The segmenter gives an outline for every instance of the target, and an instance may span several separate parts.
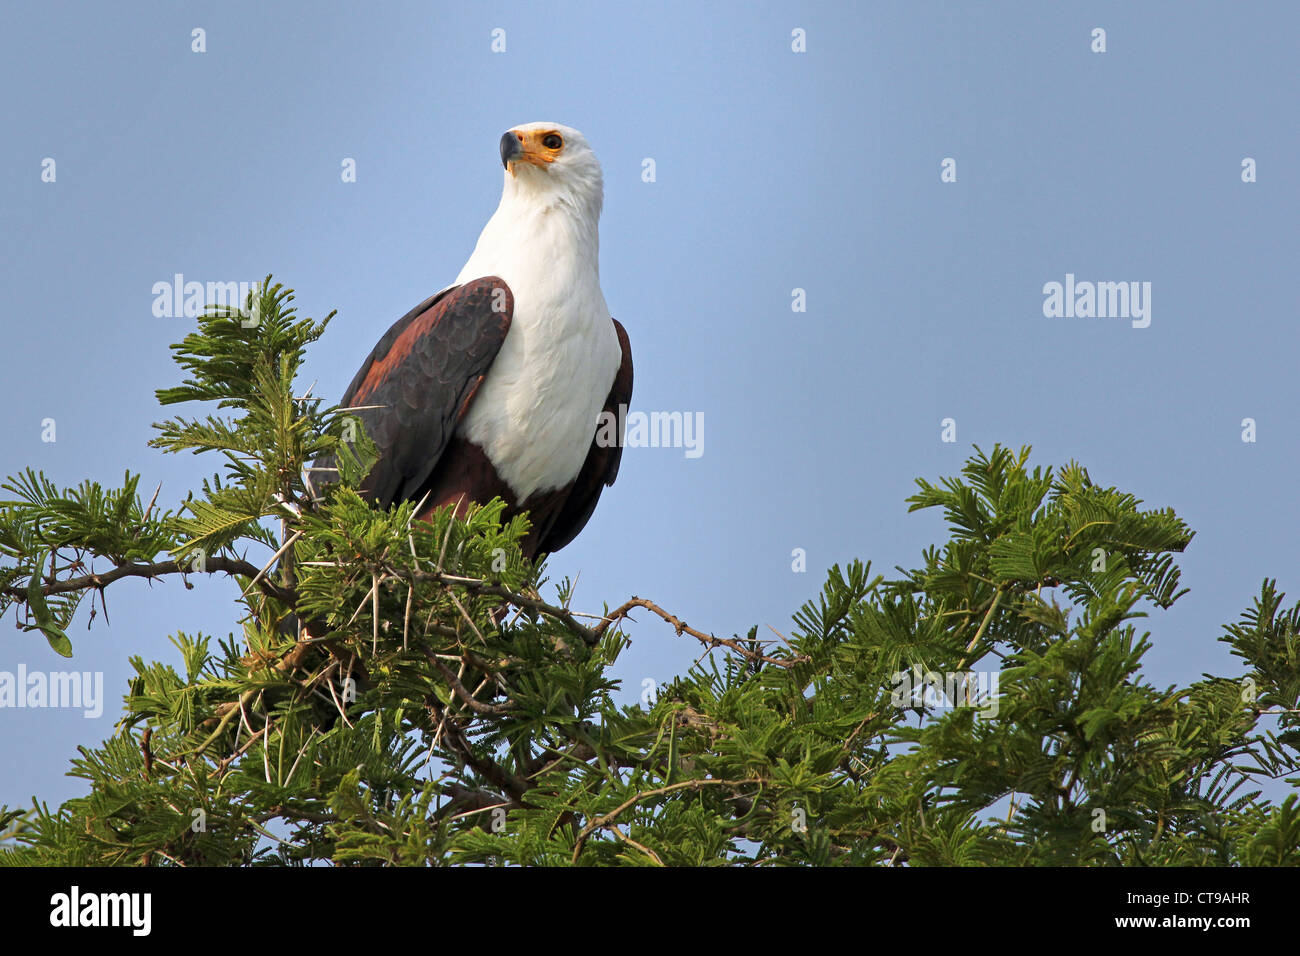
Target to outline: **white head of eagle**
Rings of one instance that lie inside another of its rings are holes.
[[[601,212],[603,197],[603,178],[600,164],[584,136],[577,129],[554,123],[530,123],[515,127],[500,137],[500,155],[506,174],[502,201],[554,206],[562,204],[573,210],[576,216],[594,229]]]
[[[626,331],[611,316],[600,287],[598,222],[603,202],[602,168],[580,132],[557,123],[531,123],[511,128],[498,140],[504,179],[501,199],[454,283],[417,306],[388,330],[362,365],[342,399],[345,407],[374,406],[355,411],[381,455],[360,491],[384,507],[401,500],[423,501],[422,517],[436,508],[505,499],[508,516],[527,511],[532,526],[523,548],[529,556],[553,552],[569,543],[587,523],[603,488],[616,480],[622,446],[596,440],[601,416],[627,407],[632,391],[632,360]]]

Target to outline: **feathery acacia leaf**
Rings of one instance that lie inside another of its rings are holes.
[[[1158,688],[1143,675],[1151,637],[1136,626],[1180,598],[1178,559],[1193,534],[1171,509],[1144,510],[1135,496],[1095,484],[1082,466],[1031,467],[1029,448],[977,450],[957,476],[918,481],[909,509],[941,508],[951,533],[890,579],[860,561],[830,568],[821,592],[795,612],[789,634],[717,638],[638,598],[595,618],[570,611],[571,585],[550,585],[520,550],[528,518],[503,522],[500,500],[417,522],[413,502],[377,510],[354,490],[376,459],[374,446],[348,412],[296,392],[304,354],[328,323],[295,318],[290,291],[268,281],[239,309],[209,309],[175,351],[186,380],[157,394],[163,405],[203,401],[211,410],[162,422],[153,444],[168,451],[217,452],[225,468],[169,510],[141,502],[135,475],[111,492],[90,483],[65,491],[30,469],[2,486],[13,498],[0,503],[0,610],[15,606],[59,651],[78,598],[111,575],[222,572],[237,578],[238,626],[224,639],[176,634],[173,663],[133,660],[124,718],[114,736],[72,762],[89,792],[58,807],[0,812],[0,864],[127,865],[447,865],[1293,865],[1300,862],[1300,810],[1293,795],[1276,805],[1261,795],[1262,778],[1300,783],[1300,605],[1287,606],[1272,580],[1222,636],[1244,673]],[[638,608],[706,651],[687,672],[620,703],[624,619]],[[314,462],[333,459],[338,475],[308,480]],[[263,561],[236,558],[257,545]]]

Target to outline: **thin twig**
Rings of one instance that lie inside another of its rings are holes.
[[[477,713],[488,715],[502,715],[512,713],[514,709],[507,705],[491,704],[483,702],[474,697],[464,686],[454,673],[432,654],[427,652],[426,657],[440,671],[459,699]]]
[[[997,588],[989,608],[984,617],[976,633],[966,648],[966,655],[971,654],[978,645],[987,629],[1004,593],[1001,587]],[[964,668],[967,662],[964,656],[958,670]]]
[[[641,607],[651,611],[673,626],[677,634],[689,634],[711,649],[718,646],[726,647],[740,654],[750,660],[788,668],[811,660],[805,654],[789,658],[776,658],[757,652],[735,640],[722,638],[693,629],[677,617],[651,601],[634,596],[617,609],[606,616],[594,630],[597,637],[602,636],[610,625],[626,616],[632,608]]]
[[[242,596],[246,596],[258,583],[280,557],[304,534],[304,530],[298,530],[286,540],[284,544],[274,553],[266,564],[257,574],[244,591]]]
[[[150,501],[143,514],[141,522],[142,527],[147,522],[153,507],[157,499],[161,489],[162,482],[160,480]],[[138,532],[136,536],[138,539]]]
[[[753,785],[760,782],[755,780],[743,780],[697,779],[685,781],[638,793],[611,811],[589,822],[580,833],[576,841],[572,857],[572,863],[576,864],[587,839],[595,830],[603,828],[614,821],[623,811],[646,799],[684,789],[698,789],[704,786],[714,785],[719,786],[734,786]]]

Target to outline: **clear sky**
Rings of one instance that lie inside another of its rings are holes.
[[[1295,48],[1300,10],[1293,2],[720,4],[440,3],[41,3],[0,9],[0,277],[4,412],[0,416],[0,475],[35,466],[65,485],[89,477],[114,486],[129,468],[172,506],[219,462],[150,451],[156,389],[180,380],[168,349],[193,322],[153,314],[155,282],[256,280],[268,272],[295,288],[304,314],[340,313],[308,361],[318,394],[337,399],[373,343],[398,316],[454,278],[500,196],[499,135],[513,124],[549,119],[582,129],[605,167],[601,276],[607,302],[629,331],[637,367],[633,409],[703,415],[703,454],[689,459],[684,448],[632,448],[585,533],[550,562],[553,577],[580,575],[574,607],[594,612],[636,593],[724,636],[769,624],[783,631],[831,564],[861,556],[883,571],[916,564],[921,547],[944,539],[941,515],[905,513],[914,478],[954,474],[975,444],[1033,444],[1038,464],[1080,460],[1097,479],[1179,512],[1198,533],[1182,564],[1190,595],[1154,620],[1149,675],[1159,684],[1240,671],[1216,638],[1270,575],[1300,596],[1294,538],[1300,516],[1296,304],[1299,139]],[[57,801],[81,790],[65,773],[74,750],[111,734],[132,655],[176,662],[168,633],[231,631],[236,584],[219,577],[198,584],[122,582],[109,589],[109,619],[72,625],[76,669],[103,671],[109,704],[98,720],[67,711],[0,710],[0,802]],[[1075,280],[1150,283],[1150,320],[1045,317],[1043,286]],[[627,697],[690,666],[697,647],[643,614],[620,668]],[[0,670],[65,670],[41,636],[0,626]],[[793,549],[807,551],[807,573],[792,571]],[[1242,442],[1242,419],[1256,420],[1256,442]],[[1106,53],[1092,52],[1094,28],[1106,30]],[[940,181],[944,159],[955,159],[956,182]],[[341,181],[346,158],[356,160],[356,183]],[[956,421],[956,442],[942,441],[943,419]],[[42,420],[55,419],[55,442],[42,441]],[[805,30],[806,52],[793,52],[793,30]],[[193,29],[202,28],[207,52],[193,52]],[[1242,182],[1248,156],[1258,181]]]

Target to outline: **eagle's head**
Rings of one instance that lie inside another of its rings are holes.
[[[535,122],[512,127],[500,139],[500,156],[506,172],[506,190],[527,195],[544,203],[567,201],[580,208],[599,214],[603,193],[603,184],[601,167],[585,138],[578,130],[557,123]]]

